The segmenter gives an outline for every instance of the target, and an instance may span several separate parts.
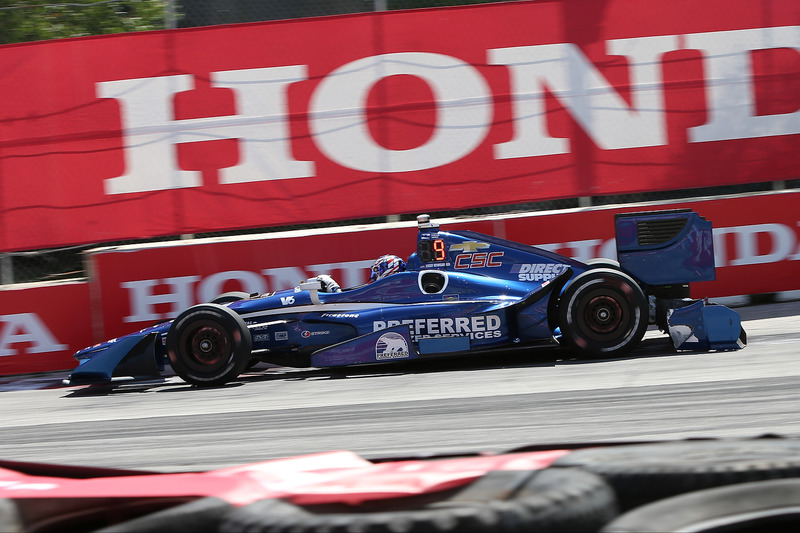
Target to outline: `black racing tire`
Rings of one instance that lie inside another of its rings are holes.
[[[598,476],[575,469],[548,469],[535,472],[498,471],[490,473],[450,497],[415,507],[399,502],[403,499],[388,500],[378,511],[366,504],[332,509],[322,506],[304,507],[279,499],[262,500],[227,513],[220,531],[277,532],[382,532],[512,532],[533,531],[566,532],[596,531],[617,516],[617,508],[612,491]],[[386,509],[388,504],[402,510]]]
[[[758,531],[785,532],[800,530],[800,479],[781,479],[746,483],[692,492],[658,501],[635,509],[618,517],[602,529],[602,533],[640,533],[674,531],[689,531],[698,533],[745,532],[754,533]]]
[[[26,530],[19,510],[14,500],[5,498],[0,498],[0,531],[7,533],[13,533],[22,532]]]
[[[584,263],[595,268],[609,268],[615,270],[621,271],[620,263],[616,260],[608,258],[593,258],[586,261]]]
[[[636,346],[641,340],[647,328],[649,313],[647,299],[641,287],[629,276],[623,272],[607,268],[597,268],[582,273],[569,283],[560,298],[558,305],[558,321],[563,341],[581,357],[600,357],[624,354]]]
[[[231,291],[219,295],[208,302],[222,305],[229,303],[246,299],[251,297],[251,294],[240,291]],[[246,371],[251,369],[261,362],[258,358],[251,358],[243,371]]]
[[[252,341],[248,328],[241,317],[234,311],[223,305],[209,303],[196,305],[184,311],[173,322],[167,334],[166,345],[168,358],[175,373],[189,384],[200,386],[215,386],[224,384],[237,378],[245,369],[251,359]]]
[[[139,517],[94,531],[94,533],[159,533],[167,531],[171,533],[217,533],[224,516],[232,508],[231,504],[219,498],[213,497],[206,497]]]
[[[212,299],[209,303],[222,304],[230,303],[236,301],[249,298],[251,296],[249,293],[238,291],[231,291],[219,295]]]
[[[777,438],[761,438],[746,440],[683,441],[588,448],[572,452],[554,461],[554,466],[581,468],[602,476],[614,489],[622,510],[627,510],[662,499],[693,491],[740,483],[783,478],[800,477],[800,441]]]
[[[208,302],[223,305],[229,303],[246,299],[251,297],[251,294],[240,291],[231,291],[219,295]],[[261,362],[258,358],[251,358],[243,371],[247,371],[253,368]]]

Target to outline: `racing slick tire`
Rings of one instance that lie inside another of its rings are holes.
[[[93,530],[93,533],[159,533],[167,531],[171,533],[216,533],[220,531],[219,526],[224,516],[234,506],[222,499],[215,497],[205,497],[148,514],[123,522],[114,524],[101,529]]]
[[[585,261],[586,264],[591,266],[594,268],[608,268],[614,270],[621,271],[620,263],[616,260],[611,259],[607,258],[593,258]]]
[[[248,328],[241,317],[234,311],[223,305],[209,303],[193,306],[181,313],[173,322],[168,332],[166,340],[167,355],[171,365],[176,374],[189,384],[200,386],[217,386],[233,380],[244,371],[251,359],[252,341]]]
[[[239,291],[231,291],[219,295],[212,299],[209,303],[224,304],[249,298],[251,294]]]
[[[590,471],[604,478],[614,489],[622,511],[688,492],[741,483],[784,478],[800,477],[800,441],[765,437],[746,440],[703,440],[607,446],[588,448],[571,452],[554,461],[553,466],[579,468]]]
[[[25,529],[22,518],[17,505],[14,500],[5,498],[0,498],[0,531],[7,533],[14,533],[26,531]]]
[[[219,295],[212,299],[209,303],[214,303],[223,305],[229,303],[249,298],[254,295],[252,294],[240,291],[231,291]],[[251,358],[246,366],[244,370],[249,370],[259,364],[260,360],[256,358]]]
[[[602,533],[640,533],[672,531],[690,531],[698,533],[774,531],[783,532],[800,530],[800,479],[780,479],[739,484],[691,492],[662,500],[634,509],[616,518],[602,529]]]
[[[613,492],[598,476],[578,469],[545,469],[537,471],[498,471],[490,472],[455,493],[445,491],[449,496],[425,495],[429,501],[421,502],[413,497],[379,500],[358,505],[335,504],[303,506],[279,499],[264,499],[234,510],[227,514],[221,526],[220,531],[277,532],[309,533],[318,531],[335,532],[368,531],[372,533],[385,532],[492,532],[531,531],[566,532],[597,531],[619,514]]]
[[[647,299],[641,287],[629,276],[623,272],[607,268],[597,268],[585,272],[576,277],[565,289],[558,304],[558,322],[564,342],[581,356],[596,357],[623,354],[637,345],[643,337],[649,323],[649,312]]]

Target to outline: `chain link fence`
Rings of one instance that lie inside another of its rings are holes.
[[[0,44],[113,33],[288,19],[365,12],[487,3],[509,0],[482,0],[460,1],[436,0],[110,0],[75,0],[68,2],[45,0],[0,0]],[[800,188],[800,178],[789,181],[760,183],[683,191],[669,191],[600,197],[567,199],[511,205],[485,207],[453,212],[429,213],[435,217],[471,216],[557,209],[650,201],[677,201],[695,197],[758,192],[788,188]],[[86,277],[82,254],[96,244],[63,248],[0,254],[0,285],[79,278]],[[255,230],[200,234],[195,237],[220,236],[355,224],[385,222],[387,217],[341,221],[324,224],[267,228]],[[414,220],[418,212],[392,216],[392,220]],[[180,239],[176,236],[159,239],[148,239],[147,242]],[[103,243],[103,245],[129,244],[143,241]]]

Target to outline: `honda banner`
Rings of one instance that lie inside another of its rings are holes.
[[[184,234],[530,202],[558,198],[644,192],[792,179],[800,175],[800,12],[797,0],[605,0],[541,0],[354,15],[116,35],[0,46],[0,252]]]
[[[62,282],[57,284],[50,283],[31,286],[8,286],[0,291],[0,375],[22,374],[71,369],[77,365],[71,355],[79,348],[90,344],[92,337],[92,322],[88,282]]]

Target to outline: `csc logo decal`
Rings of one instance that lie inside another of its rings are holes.
[[[502,261],[501,259],[505,252],[482,252],[473,254],[466,253],[457,255],[454,262],[455,269],[485,268],[486,267],[498,267],[502,265]]]

